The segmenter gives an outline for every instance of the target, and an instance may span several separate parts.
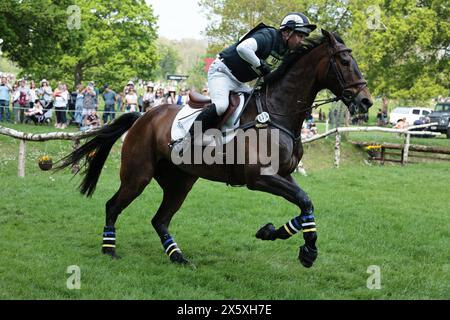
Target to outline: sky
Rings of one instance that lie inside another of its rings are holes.
[[[158,36],[168,38],[174,40],[178,40],[186,38],[203,39],[202,31],[206,28],[207,22],[205,16],[198,4],[198,0],[146,0],[146,2],[152,5],[156,16],[159,16],[158,21]]]

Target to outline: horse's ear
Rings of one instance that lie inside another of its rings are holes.
[[[326,38],[328,39],[329,43],[333,46],[335,46],[337,42],[333,34],[329,32],[324,29],[321,29],[322,35]]]

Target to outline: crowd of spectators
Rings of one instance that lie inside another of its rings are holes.
[[[58,82],[53,90],[48,80],[43,79],[38,83],[32,80],[21,79],[17,81],[8,75],[2,73],[0,85],[0,122],[25,123],[32,122],[37,124],[54,122],[56,128],[65,129],[68,125],[72,124],[84,130],[111,122],[119,113],[136,112],[144,112],[161,104],[167,103],[182,106],[189,102],[189,90],[185,88],[176,89],[176,83],[169,84],[155,83],[151,81],[146,82],[140,81],[136,84],[131,80],[120,90],[115,91],[107,84],[97,87],[94,81],[90,81],[86,85],[78,84],[73,92],[69,92],[68,87],[65,83]],[[201,93],[207,95],[207,87]]]

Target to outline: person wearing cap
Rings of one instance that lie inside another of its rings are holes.
[[[173,87],[169,87],[167,96],[166,100],[167,104],[177,104],[176,91],[177,90]]]
[[[143,98],[144,111],[146,111],[153,107],[154,106],[155,98],[154,87],[156,86],[152,83],[154,82],[148,82],[146,86],[147,90],[144,95]]]
[[[202,121],[202,133],[216,126],[220,118],[228,108],[230,91],[251,91],[245,83],[266,76],[272,71],[270,65],[265,61],[271,56],[277,60],[281,60],[292,50],[298,48],[309,34],[316,29],[316,25],[310,23],[308,19],[303,13],[296,12],[286,15],[282,20],[278,29],[261,23],[246,34],[238,41],[220,52],[215,60],[210,66],[208,72],[208,80],[209,94],[212,101],[197,117],[195,121]],[[189,131],[189,135],[184,139],[183,148],[188,145],[188,137],[194,138],[194,124]],[[177,146],[177,142],[173,146]]]
[[[10,120],[10,110],[9,105],[12,93],[12,88],[9,86],[7,77],[4,75],[1,76],[0,87],[0,122],[5,121],[5,122]]]
[[[44,107],[44,108],[49,109],[52,107],[53,101],[53,92],[51,87],[46,79],[42,79],[40,83],[41,87],[37,90],[37,94],[42,103]]]
[[[115,110],[116,96],[116,92],[110,89],[108,84],[107,83],[104,87],[104,92],[102,96],[105,103],[105,109],[103,115],[103,123],[107,123],[108,122],[108,118],[112,121],[115,117]]]
[[[163,88],[159,87],[156,88],[154,103],[153,106],[154,107],[161,105],[165,103],[164,91]]]
[[[131,88],[134,89],[134,82],[130,80],[124,88],[123,91],[123,96],[125,97],[129,92],[129,91]]]
[[[139,111],[138,108],[138,98],[137,94],[134,89],[134,87],[130,88],[129,87],[128,93],[125,97],[125,110],[124,110],[126,113],[131,112],[135,112]]]

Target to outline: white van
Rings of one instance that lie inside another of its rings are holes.
[[[389,119],[389,123],[393,125],[395,125],[398,121],[399,120],[405,118],[409,125],[413,125],[414,121],[418,120],[422,117],[427,117],[432,111],[433,110],[429,108],[415,107],[396,107],[390,114]]]

